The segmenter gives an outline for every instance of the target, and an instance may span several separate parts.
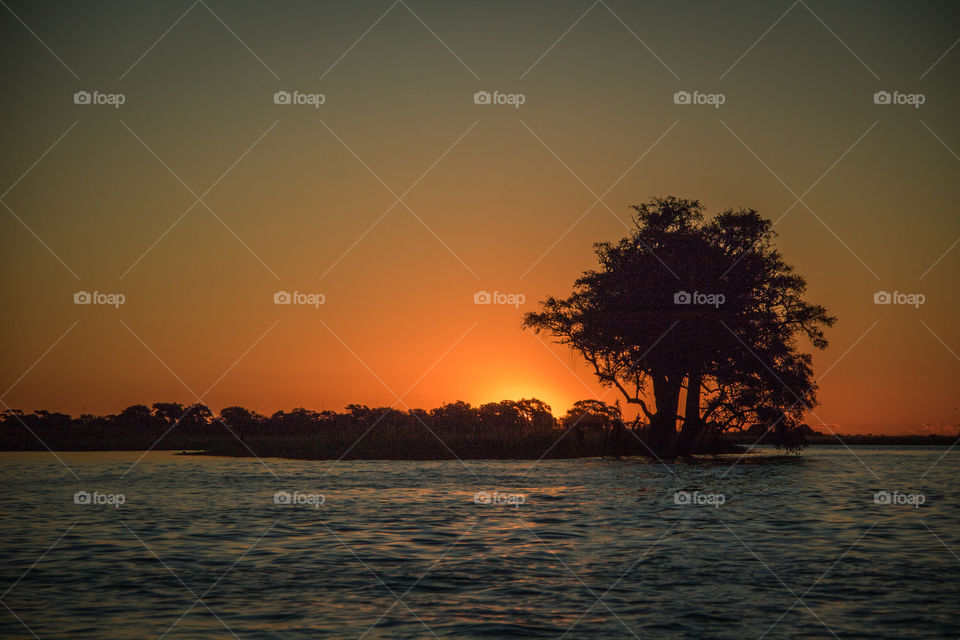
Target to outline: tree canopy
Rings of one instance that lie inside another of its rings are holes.
[[[798,340],[804,337],[813,348],[826,348],[824,330],[836,321],[824,307],[805,301],[806,282],[775,248],[772,223],[751,209],[728,209],[706,221],[700,202],[670,196],[634,206],[633,229],[620,241],[595,244],[599,267],[585,272],[575,281],[572,294],[565,298],[550,297],[541,303],[542,310],[526,314],[523,326],[545,333],[579,353],[593,369],[602,385],[618,389],[627,403],[639,407],[638,420],[646,419],[650,451],[661,458],[690,454],[697,439],[712,431],[740,430],[759,424],[781,437],[780,442],[791,445],[804,412],[817,403],[810,354],[801,351]]]

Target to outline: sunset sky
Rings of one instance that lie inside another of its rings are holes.
[[[951,3],[785,1],[764,3],[486,2],[253,3],[211,0],[159,3],[100,2],[38,5],[18,0],[0,8],[2,96],[0,100],[0,235],[2,239],[0,407],[114,414],[129,404],[200,399],[215,410],[238,404],[266,413],[296,407],[340,409],[349,403],[429,408],[460,399],[473,403],[537,396],[561,415],[578,398],[614,399],[572,353],[520,328],[522,314],[548,295],[567,295],[576,276],[595,265],[592,243],[625,236],[630,205],[668,194],[702,200],[711,215],[726,207],[751,207],[777,222],[778,246],[809,282],[809,297],[838,316],[827,350],[814,356],[823,404],[807,422],[849,433],[956,433],[959,422],[960,332],[956,283],[960,264],[960,88],[960,9]],[[324,294],[322,306],[273,304],[276,291]],[[922,306],[873,304],[877,291],[923,294]],[[123,294],[121,306],[73,304],[77,291]],[[723,94],[723,105],[674,104],[677,91]],[[477,91],[523,94],[523,104],[474,104]],[[324,95],[323,105],[273,103],[277,91]],[[478,290],[520,295],[523,304],[473,304]],[[123,105],[73,103],[79,91],[123,95]],[[877,91],[922,96],[923,104],[874,104]]]

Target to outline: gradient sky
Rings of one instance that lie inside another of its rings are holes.
[[[135,403],[202,400],[216,410],[237,403],[266,413],[296,407],[339,409],[348,403],[430,407],[459,399],[475,403],[537,395],[561,414],[576,399],[606,396],[575,356],[520,329],[521,316],[547,295],[567,295],[577,274],[595,264],[591,243],[625,235],[629,205],[667,194],[701,199],[711,213],[730,206],[750,206],[777,222],[778,246],[809,282],[809,296],[839,317],[828,349],[814,358],[823,403],[809,423],[819,429],[821,419],[844,433],[957,432],[960,339],[956,279],[960,262],[960,120],[960,11],[954,3],[862,2],[681,3],[489,2],[252,3],[9,2],[0,12],[2,94],[0,98],[0,236],[2,242],[0,394],[10,408],[109,413]],[[275,290],[323,293],[321,308],[272,304]],[[73,93],[82,90],[125,94],[123,107],[73,104]],[[123,307],[72,304],[77,290],[124,293]],[[277,90],[325,94],[322,107],[273,104]],[[673,104],[677,90],[725,94],[722,107]],[[922,307],[873,304],[878,290],[925,294]],[[473,104],[479,90],[525,94],[522,107]],[[873,104],[878,90],[924,94],[922,107]],[[524,294],[523,306],[474,305],[477,290]]]

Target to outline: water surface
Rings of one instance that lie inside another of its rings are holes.
[[[594,459],[551,461],[350,462],[231,459],[152,453],[119,452],[59,454],[78,479],[49,453],[0,453],[0,591],[0,637],[13,638],[363,638],[936,638],[960,636],[960,513],[956,488],[958,454],[945,448],[815,447],[798,457],[757,455],[689,465]],[[88,492],[103,504],[75,504],[74,493]],[[876,504],[875,492],[886,490],[894,504]]]

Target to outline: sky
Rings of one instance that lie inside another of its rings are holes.
[[[960,90],[960,9],[948,2],[484,2],[301,2],[37,3],[11,0],[0,11],[0,150],[1,296],[0,407],[110,414],[137,403],[201,401],[215,409],[241,404],[264,413],[293,408],[340,409],[349,403],[405,408],[539,396],[560,415],[578,398],[614,399],[571,352],[521,328],[522,315],[549,295],[568,295],[575,277],[596,264],[592,244],[627,234],[630,205],[668,194],[701,200],[711,215],[729,207],[750,207],[776,222],[779,249],[808,281],[808,297],[840,318],[814,362],[822,403],[807,422],[845,433],[957,433],[960,332],[955,282],[960,264]],[[917,296],[874,304],[883,291]],[[277,292],[300,293],[291,304],[274,304]],[[92,304],[75,304],[77,292],[100,293]],[[479,292],[498,293],[493,304],[474,304]]]

